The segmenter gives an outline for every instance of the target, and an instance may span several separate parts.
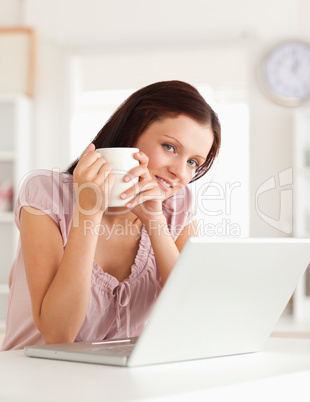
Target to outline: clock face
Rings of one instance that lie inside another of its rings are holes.
[[[293,41],[280,44],[270,51],[265,60],[263,67],[264,80],[270,95],[276,102],[289,106],[296,106],[310,97],[310,45],[297,41]]]

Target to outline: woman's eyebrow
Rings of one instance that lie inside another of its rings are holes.
[[[180,147],[184,148],[183,144],[178,140],[176,138],[165,134],[165,138],[166,137],[170,138],[176,141],[180,146]]]
[[[178,140],[176,138],[165,134],[165,138],[166,137],[170,138],[174,140],[178,143],[180,147],[184,148],[183,144]],[[206,157],[201,156],[199,155],[195,155],[198,157],[204,160],[205,161],[206,161]]]

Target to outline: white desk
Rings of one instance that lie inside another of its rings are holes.
[[[19,401],[40,402],[61,401],[88,402],[145,401],[233,401],[306,401],[310,401],[310,339],[290,339],[270,338],[264,351],[259,353],[153,366],[134,368],[125,368],[38,359],[25,357],[22,351],[0,352],[0,401],[7,402]]]

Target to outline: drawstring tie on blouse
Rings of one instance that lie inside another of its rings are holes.
[[[116,317],[117,331],[120,331],[121,327],[120,308],[121,307],[126,307],[126,336],[129,337],[130,327],[130,318],[129,303],[131,296],[131,290],[128,281],[124,281],[119,284],[115,291],[116,299]]]

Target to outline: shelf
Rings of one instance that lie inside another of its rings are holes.
[[[1,93],[0,96],[0,102],[4,103],[8,103],[8,102],[12,103],[16,103],[16,101],[21,101],[28,100],[28,97],[18,92],[10,92],[6,93]]]
[[[295,166],[294,171],[293,196],[293,203],[294,207],[293,211],[294,237],[301,238],[310,238],[310,138],[309,134],[310,126],[310,117],[309,108],[301,106],[295,113],[294,120],[294,142],[293,146],[294,152],[294,156],[293,165]],[[301,331],[310,334],[310,307],[309,284],[310,270],[308,269],[301,279],[294,293],[293,306],[293,318],[292,323],[296,333]]]
[[[0,212],[0,223],[10,223],[14,222],[14,213],[13,211],[9,211],[7,212]]]
[[[8,284],[0,283],[0,295],[8,295],[9,293],[9,288]]]
[[[3,162],[8,162],[12,161],[13,162],[15,158],[15,153],[12,151],[1,151],[0,149],[0,163]]]
[[[0,320],[0,345],[3,338],[6,326],[6,324],[5,320]]]
[[[31,154],[32,134],[32,113],[33,101],[23,95],[12,93],[10,94],[0,94],[0,119],[1,123],[0,148],[0,184],[2,191],[10,191],[11,186],[13,191],[13,198],[17,197],[19,185],[21,180],[32,168]],[[8,292],[9,294],[8,280],[13,261],[16,256],[16,251],[18,243],[18,231],[14,224],[14,212],[9,209],[13,207],[3,202],[1,203],[2,213],[0,210],[0,253],[1,257],[0,272],[0,321],[5,322],[7,312]]]

